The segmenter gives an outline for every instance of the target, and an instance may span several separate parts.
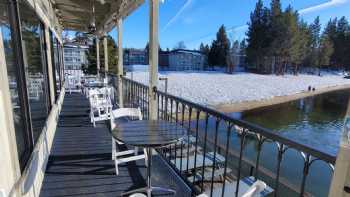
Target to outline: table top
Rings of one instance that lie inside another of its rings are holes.
[[[113,129],[112,134],[114,138],[128,145],[143,147],[159,147],[168,145],[173,144],[180,140],[186,135],[187,131],[185,128],[178,124],[165,121],[157,120],[138,120],[136,121],[130,121],[118,123],[115,129]]]
[[[100,88],[105,87],[107,86],[103,83],[84,83],[84,86],[88,88]]]

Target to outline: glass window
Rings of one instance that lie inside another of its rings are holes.
[[[52,63],[52,69],[54,81],[55,94],[55,98],[56,102],[59,95],[61,87],[60,69],[59,58],[58,47],[58,42],[53,33],[50,30],[50,39]]]
[[[18,90],[20,89],[20,83],[18,71],[18,65],[15,60],[14,55],[13,42],[11,34],[11,30],[9,22],[7,4],[2,1],[0,3],[0,13],[2,13],[0,16],[0,25],[1,33],[3,40],[4,49],[5,55],[5,59],[7,68],[9,84],[13,113],[15,131],[17,148],[20,165],[23,171],[25,164],[29,157],[32,149],[32,140],[30,133],[25,124],[23,113],[23,108],[21,103],[25,102],[21,99],[21,95]]]
[[[33,134],[34,142],[38,139],[46,121],[47,116],[48,112],[48,104],[49,98],[47,92],[47,75],[45,72],[46,66],[46,61],[44,57],[45,52],[41,49],[43,49],[42,37],[43,27],[40,21],[30,6],[28,6],[26,2],[20,1],[19,6],[21,23],[22,39],[23,56],[26,75],[26,82],[28,93],[29,99],[30,111],[32,123]]]

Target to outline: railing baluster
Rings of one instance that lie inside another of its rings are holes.
[[[158,94],[157,95],[157,99],[158,97],[157,101],[158,107],[157,119],[160,120],[160,104],[161,100],[160,97],[162,95]]]
[[[278,149],[277,162],[277,169],[275,183],[275,191],[274,196],[277,197],[278,195],[279,183],[280,173],[281,163],[283,158],[283,154],[285,150],[284,145],[285,144],[281,144],[277,142]]]
[[[214,148],[213,161],[212,172],[211,183],[211,187],[210,196],[214,195],[213,194],[214,184],[214,178],[216,165],[216,161],[217,147],[218,135],[219,125],[221,120],[218,118],[217,118],[215,127],[215,131]]]
[[[207,142],[208,128],[209,116],[208,112],[206,113],[205,126],[204,143],[203,152],[204,156],[206,153],[207,146]],[[204,190],[204,179],[205,163],[205,157],[203,156],[202,168],[202,172],[201,177],[202,177],[201,188],[201,192],[205,191]]]
[[[182,162],[183,158],[183,141],[181,141],[181,145],[180,156],[180,172],[182,172],[182,166],[183,160]],[[184,120],[185,108],[186,110],[185,104],[182,104],[182,120],[181,125],[184,126]]]
[[[188,173],[189,166],[189,155],[190,151],[189,153],[190,141],[191,125],[192,108],[193,107],[189,107],[188,123],[188,128],[187,143],[187,157],[186,172],[188,175],[189,171]]]
[[[302,154],[304,161],[303,175],[302,182],[301,186],[300,197],[303,197],[304,196],[306,181],[309,171],[309,168],[311,164],[311,156],[308,154],[305,155],[303,152]]]
[[[243,129],[243,130],[240,136],[240,149],[238,165],[238,171],[236,187],[235,196],[238,197],[239,187],[241,175],[242,162],[243,156],[243,150],[245,142],[246,133],[246,129]]]
[[[255,167],[255,181],[258,180],[258,175],[259,173],[258,174],[259,169],[260,159],[261,152],[263,143],[264,143],[264,138],[260,135],[258,135],[258,140],[257,155]]]
[[[200,112],[201,111],[197,110],[196,119],[196,133],[195,148],[194,163],[194,170],[193,175],[194,173],[193,179],[193,183],[195,183],[196,175],[197,171],[196,173],[197,165],[197,150],[198,146],[199,130],[199,124]]]
[[[175,113],[175,122],[178,123],[178,113],[179,113],[178,109],[179,105],[178,101],[176,101],[175,106],[176,106]],[[177,147],[175,150],[175,167],[177,163],[177,161],[176,163],[177,153]],[[175,145],[176,147],[176,144]]]
[[[227,130],[226,142],[225,153],[225,158],[224,156],[225,160],[224,167],[223,180],[222,195],[220,196],[224,197],[225,193],[226,180],[227,172],[228,156],[230,145],[230,139],[232,127],[231,123],[228,123]]]

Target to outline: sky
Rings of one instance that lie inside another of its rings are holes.
[[[215,38],[217,30],[222,24],[226,27],[228,34],[230,40],[240,40],[244,38],[247,30],[247,24],[249,20],[250,14],[254,9],[257,0],[164,0],[159,7],[159,41],[162,49],[173,49],[179,41],[184,41],[187,49],[198,49],[201,42],[208,44]],[[330,18],[345,16],[350,20],[350,0],[281,0],[283,9],[291,4],[294,9],[298,10],[302,18],[309,23],[313,21],[315,17],[320,16],[320,22],[324,25],[328,22]],[[123,47],[134,48],[144,48],[148,41],[149,29],[149,2],[146,0],[144,4],[123,20]],[[116,40],[117,33],[114,28],[109,34]],[[265,6],[269,6],[271,0],[263,0]]]

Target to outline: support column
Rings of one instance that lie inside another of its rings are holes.
[[[350,140],[350,129],[348,125],[350,124],[350,101],[349,99],[347,108],[348,106],[347,112],[345,118],[342,138],[340,144],[339,150],[337,156],[336,163],[332,180],[329,195],[327,196],[332,197],[349,197],[350,195]]]
[[[117,21],[117,25],[118,41],[118,65],[117,69],[118,81],[118,103],[120,108],[122,108],[124,106],[123,101],[123,86],[122,82],[123,70],[123,57],[122,38],[122,20],[120,17]]]
[[[159,0],[150,0],[150,18],[149,39],[149,115],[149,119],[152,120],[156,120],[157,118],[157,111],[158,113],[157,104],[157,97],[156,93],[158,76],[158,44],[159,46],[158,37],[158,18],[159,4]]]
[[[99,77],[100,65],[100,61],[99,46],[99,39],[100,38],[96,37],[96,60],[97,70],[97,74]]]
[[[108,46],[107,39],[107,35],[105,35],[104,38],[103,42],[104,46],[104,71],[106,75],[108,71]]]

